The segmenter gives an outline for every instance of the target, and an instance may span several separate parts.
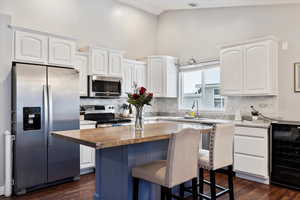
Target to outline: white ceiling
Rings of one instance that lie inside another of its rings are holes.
[[[203,8],[226,7],[244,6],[265,5],[287,4],[291,4],[300,3],[300,0],[118,0],[118,1],[146,11],[154,14],[158,15],[165,11],[169,10],[188,9]],[[197,7],[193,8],[187,5],[191,3],[196,3]]]

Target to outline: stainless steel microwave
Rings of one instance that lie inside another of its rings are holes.
[[[121,87],[122,81],[122,79],[117,77],[108,77],[95,75],[92,75],[88,76],[88,85],[89,97],[95,97],[110,98],[117,97],[121,96],[121,91],[122,85]]]

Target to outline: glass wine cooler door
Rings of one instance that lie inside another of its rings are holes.
[[[271,183],[284,186],[291,188],[300,190],[300,125],[278,124],[272,124],[271,149],[272,158],[271,161]]]

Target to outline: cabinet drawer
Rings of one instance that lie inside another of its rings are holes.
[[[234,138],[234,150],[236,153],[240,153],[257,156],[264,157],[268,157],[266,156],[268,145],[268,144],[265,138],[261,138],[242,136],[236,135]]]
[[[268,163],[266,159],[264,158],[251,156],[235,153],[234,158],[234,167],[235,171],[239,171],[262,177],[268,177]]]
[[[239,135],[255,137],[262,138],[267,138],[268,133],[268,129],[247,127],[236,127],[235,130],[235,135]]]

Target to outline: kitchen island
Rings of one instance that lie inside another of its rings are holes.
[[[199,133],[209,133],[213,130],[211,126],[195,124],[172,122],[163,122],[159,123],[147,124],[143,132],[135,132],[134,126],[115,127],[81,130],[59,131],[54,131],[52,134],[57,137],[80,144],[89,146],[96,149],[96,192],[94,196],[94,200],[132,200],[132,181],[131,170],[134,166],[144,164],[156,160],[166,159],[168,146],[168,140],[172,134],[180,131],[185,128],[194,128],[199,130]],[[156,185],[147,182],[141,181],[140,186],[140,200],[160,200],[160,187]]]

